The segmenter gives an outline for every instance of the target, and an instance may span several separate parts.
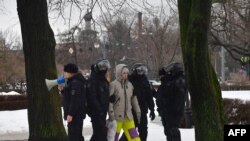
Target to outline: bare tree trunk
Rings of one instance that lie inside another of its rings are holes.
[[[210,62],[209,55],[207,40],[208,38],[208,31],[210,20],[211,0],[178,0],[179,18],[180,22],[181,38],[181,42],[184,62],[187,79],[188,86],[191,96],[193,114],[193,118],[195,127],[195,135],[196,141],[223,141],[223,124],[224,126],[223,107],[221,94],[221,90],[215,73]]]
[[[25,61],[26,79],[27,83],[28,103],[29,140],[30,141],[66,141],[67,139],[66,133],[64,127],[62,123],[62,118],[60,105],[60,99],[56,89],[54,89],[49,93],[46,87],[44,80],[46,77],[51,79],[56,78],[55,53],[55,41],[54,34],[49,24],[48,18],[47,5],[46,0],[17,0],[17,9],[21,26],[21,30],[22,36]]]

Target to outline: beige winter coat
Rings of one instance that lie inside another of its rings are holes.
[[[125,64],[120,64],[116,66],[116,80],[112,81],[110,85],[110,96],[114,95],[115,96],[115,100],[112,104],[111,102],[109,108],[109,113],[110,119],[114,119],[118,121],[123,121],[125,116],[132,120],[133,118],[132,112],[132,108],[136,111],[137,117],[138,118],[140,119],[141,113],[139,105],[137,99],[137,97],[133,95],[133,87],[131,83],[127,80],[122,80],[121,75],[122,68],[126,66]]]

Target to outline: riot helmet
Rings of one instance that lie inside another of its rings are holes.
[[[134,73],[138,75],[143,75],[148,73],[148,69],[146,65],[142,63],[137,63],[135,64],[134,64],[132,68],[133,72]]]
[[[174,62],[176,63],[172,63],[167,66],[162,67],[159,71],[159,75],[161,79],[163,77],[170,78],[171,78],[181,74],[182,75],[184,75],[184,69],[182,64],[180,63]]]
[[[99,72],[100,71],[106,71],[110,69],[110,64],[108,60],[106,59],[101,59],[103,60],[98,60],[95,65],[95,67],[94,65],[95,71]]]

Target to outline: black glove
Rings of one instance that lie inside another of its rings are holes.
[[[153,110],[150,112],[150,116],[151,120],[154,120],[155,118],[155,114]]]
[[[114,94],[113,95],[109,97],[109,101],[110,103],[114,103],[115,102],[115,98],[116,98]]]

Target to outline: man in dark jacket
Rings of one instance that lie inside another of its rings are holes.
[[[159,71],[159,75],[161,80],[161,85],[158,89],[156,96],[156,102],[158,109],[158,111],[160,114],[164,128],[164,132],[167,137],[167,141],[181,141],[181,137],[179,129],[178,129],[180,121],[183,115],[184,111],[185,103],[185,99],[187,94],[187,90],[182,65],[179,63],[174,63],[167,66],[168,67],[164,67]]]
[[[148,130],[148,123],[147,116],[148,110],[150,110],[150,114],[149,115],[152,121],[153,120],[155,119],[154,106],[153,95],[150,84],[148,80],[146,75],[147,73],[147,69],[146,65],[141,63],[136,63],[132,68],[132,73],[133,74],[129,75],[129,80],[132,84],[134,88],[133,94],[137,96],[138,101],[141,111],[141,116],[140,123],[138,123],[138,121],[135,117],[135,126],[138,127],[138,130],[141,141],[145,141],[147,140]],[[119,140],[122,141],[126,140],[125,136],[124,136]],[[133,115],[136,116],[136,115],[133,110]]]
[[[78,67],[74,64],[68,64],[64,66],[64,78],[68,81],[63,89],[59,85],[59,91],[60,89],[63,97],[63,101],[64,119],[67,121],[68,125],[68,135],[69,141],[84,141],[84,137],[82,136],[83,120],[86,116],[86,95],[87,85],[86,81],[83,76],[79,73],[78,72]]]
[[[107,141],[107,133],[105,123],[106,125],[106,118],[109,106],[109,83],[106,77],[106,73],[107,75],[109,68],[110,70],[110,65],[108,60],[98,60],[95,64],[91,66],[91,73],[90,77],[88,81],[88,113],[91,118],[92,126],[93,130],[93,134],[90,140],[91,141]]]

